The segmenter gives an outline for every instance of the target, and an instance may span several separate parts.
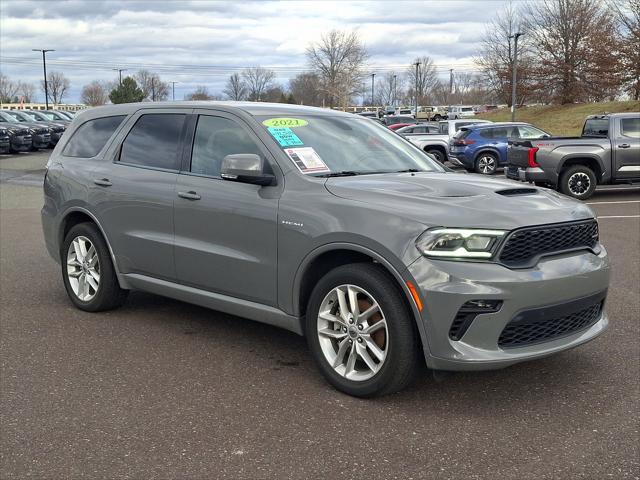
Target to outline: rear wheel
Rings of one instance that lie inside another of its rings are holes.
[[[72,227],[66,236],[61,249],[61,261],[63,280],[69,298],[77,308],[92,312],[112,309],[121,305],[126,299],[128,291],[120,288],[111,259],[108,247],[101,233],[93,223],[82,223]]]
[[[561,176],[559,188],[562,193],[569,196],[580,199],[587,199],[592,196],[595,191],[597,184],[597,180],[594,172],[589,167],[582,165],[574,165],[566,170]]]
[[[438,149],[432,148],[428,148],[424,151],[428,154],[432,156],[440,163],[444,163],[446,159],[444,152]]]
[[[398,391],[408,385],[414,377],[419,361],[419,348],[414,322],[402,294],[386,272],[376,265],[363,263],[346,265],[334,269],[321,279],[312,292],[306,315],[306,337],[315,361],[324,377],[338,390],[353,396],[370,397]]]
[[[486,152],[480,154],[476,160],[475,171],[482,174],[487,175],[492,175],[496,172],[497,168],[498,160],[495,154]]]

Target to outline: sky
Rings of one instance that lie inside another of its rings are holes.
[[[54,1],[0,0],[0,70],[11,79],[39,83],[42,78],[42,56],[31,49],[55,49],[47,54],[47,71],[61,71],[71,80],[71,88],[66,103],[79,102],[82,86],[93,80],[116,80],[115,68],[127,68],[123,75],[131,74],[143,67],[158,72],[164,81],[175,81],[175,97],[180,100],[199,85],[206,85],[211,93],[221,93],[228,75],[245,67],[261,65],[276,70],[278,83],[286,85],[291,77],[307,69],[305,49],[330,29],[357,30],[369,53],[367,72],[381,74],[391,71],[402,74],[415,57],[426,55],[432,57],[442,78],[448,78],[448,69],[467,72],[474,69],[473,58],[479,47],[486,25],[505,5],[506,0],[392,1],[351,2],[347,1],[267,2],[231,1]],[[38,100],[43,102],[44,96],[38,88]]]

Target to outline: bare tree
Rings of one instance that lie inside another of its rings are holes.
[[[315,106],[320,106],[322,103],[322,94],[320,86],[320,78],[316,73],[310,72],[305,72],[298,75],[289,81],[289,89],[294,98],[301,104]]]
[[[50,72],[47,79],[47,86],[49,99],[55,104],[60,104],[70,87],[70,82],[62,72]],[[41,88],[44,93],[45,90],[44,85],[44,81],[41,81]]]
[[[557,101],[563,104],[579,101],[597,101],[615,97],[621,84],[619,57],[619,47],[612,16],[601,3],[590,0],[543,0],[529,4],[526,13],[528,32],[536,48],[539,66],[536,71],[545,87]]]
[[[261,67],[257,67],[247,68],[242,72],[242,76],[247,85],[248,93],[248,99],[252,101],[260,101],[262,100],[261,96],[266,90],[272,87],[273,80],[275,79],[275,74],[272,70]]]
[[[197,86],[195,91],[185,96],[185,100],[213,100],[214,96],[210,94],[207,87],[201,85]]]
[[[19,98],[17,99],[27,103],[31,103],[35,101],[36,92],[36,88],[33,83],[19,81],[18,84],[18,89],[17,94]]]
[[[522,105],[531,94],[538,86],[532,76],[533,62],[531,42],[533,38],[525,31],[525,25],[520,25],[524,11],[515,7],[510,1],[505,7],[485,28],[482,44],[479,54],[475,61],[482,71],[489,89],[498,100],[511,106],[512,96],[512,77],[514,61],[514,43],[511,37],[517,33],[525,33],[518,40],[517,93],[517,103]]]
[[[12,102],[17,93],[19,89],[19,83],[13,82],[10,78],[3,74],[0,74],[0,102],[7,103]]]
[[[168,83],[161,80],[158,74],[144,69],[141,69],[133,76],[137,83],[144,93],[145,99],[153,101],[159,101],[166,100],[169,96],[170,88]]]
[[[431,104],[429,97],[433,89],[436,85],[438,81],[436,70],[432,59],[426,55],[418,58],[414,59],[413,63],[407,69],[407,74],[408,82],[414,94],[414,99],[411,101],[412,105],[415,101],[415,94],[417,93],[419,104],[426,105]],[[419,63],[417,70],[415,64]]]
[[[247,98],[248,91],[246,83],[238,73],[233,73],[227,81],[225,88],[223,92],[229,99],[237,101],[244,100]]]
[[[396,104],[403,98],[404,80],[402,76],[392,71],[382,76],[382,78],[376,82],[375,89],[376,98],[374,103],[381,105],[390,105],[397,106]]]
[[[312,70],[319,76],[321,88],[324,93],[329,106],[341,105],[345,106],[351,98],[358,93],[363,75],[363,68],[368,56],[365,48],[357,32],[349,32],[333,30],[321,37],[320,41],[316,44],[311,44],[307,49],[307,57]]]
[[[620,47],[622,70],[622,80],[625,91],[635,100],[640,100],[640,0],[608,0],[608,7],[613,13],[618,29],[620,37]]]
[[[109,90],[106,85],[102,82],[95,80],[83,86],[81,94],[81,101],[85,104],[91,106],[97,106],[104,105],[109,98]]]

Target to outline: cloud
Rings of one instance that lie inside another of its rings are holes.
[[[32,48],[52,48],[57,51],[47,54],[51,70],[63,71],[73,84],[68,101],[78,101],[82,85],[94,79],[111,80],[117,75],[111,68],[126,67],[132,72],[143,65],[156,70],[165,81],[177,80],[176,96],[180,98],[199,84],[208,85],[211,91],[221,91],[229,73],[243,66],[261,65],[275,68],[279,82],[286,84],[291,77],[306,68],[305,48],[331,28],[357,30],[369,50],[372,70],[403,72],[416,56],[430,55],[443,73],[453,65],[469,71],[486,23],[505,5],[501,0],[482,2],[482,8],[478,8],[478,2],[470,0],[442,2],[331,2],[319,1],[305,2],[97,1],[76,0],[53,2],[3,0],[3,7],[0,13],[0,38],[3,73],[16,80],[39,82],[41,75],[40,57]]]

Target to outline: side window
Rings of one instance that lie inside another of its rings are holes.
[[[182,114],[166,114],[146,114],[141,116],[128,134],[122,145],[119,162],[128,164],[179,171],[180,160],[179,155],[180,142],[183,126],[186,116]]]
[[[487,139],[492,139],[493,137],[493,129],[483,129],[481,130],[480,131],[480,136]]]
[[[115,116],[99,118],[87,121],[76,130],[71,138],[67,143],[62,153],[65,156],[72,157],[91,158],[96,156],[102,149],[122,122],[126,116]]]
[[[635,117],[633,118],[625,118],[621,119],[621,131],[622,135],[627,137],[634,138],[640,138],[640,117]]]
[[[548,134],[543,131],[531,126],[521,126],[523,125],[517,127],[519,132],[518,136],[523,139],[538,139],[543,137]]]
[[[222,161],[225,156],[233,154],[256,154],[262,156],[260,149],[250,135],[235,122],[227,118],[201,115],[198,120],[194,139],[190,171],[196,174],[219,177]]]

